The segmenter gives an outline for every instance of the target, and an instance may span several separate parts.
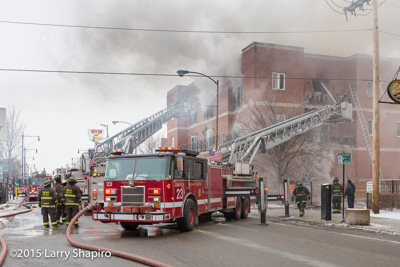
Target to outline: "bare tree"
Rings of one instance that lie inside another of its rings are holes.
[[[333,152],[323,147],[320,141],[319,134],[319,129],[315,129],[294,137],[290,140],[279,145],[257,156],[254,161],[255,170],[270,177],[275,177],[277,185],[281,184],[284,179],[307,181],[312,181],[318,184],[329,180],[329,176],[333,161]],[[236,128],[240,129],[246,133],[250,133],[267,127],[306,112],[309,107],[306,100],[299,104],[294,101],[286,100],[285,103],[279,103],[274,92],[270,94],[265,95],[264,99],[256,101],[248,101],[244,97],[244,102],[247,102],[245,110],[238,115],[236,122]]]
[[[155,153],[155,150],[159,148],[161,145],[162,138],[164,134],[163,132],[159,132],[154,134],[145,140],[137,149],[139,154],[148,154]]]
[[[7,140],[0,143],[1,148],[5,151],[5,157],[9,166],[9,176],[16,177],[20,176],[21,172],[20,168],[16,167],[21,166],[17,158],[18,153],[21,149],[21,137],[23,132],[25,128],[25,124],[21,121],[20,116],[20,111],[13,105],[8,108],[7,117]]]

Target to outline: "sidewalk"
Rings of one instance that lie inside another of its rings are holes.
[[[285,217],[285,210],[284,206],[269,206],[267,212],[267,216],[275,217],[280,220],[303,224],[323,225],[326,226],[340,228],[350,228],[373,232],[395,235],[400,235],[400,210],[392,211],[380,210],[380,214],[370,213],[370,226],[352,225],[341,223],[343,217],[342,213],[338,214],[333,214],[332,212],[331,220],[327,221],[321,219],[321,208],[317,206],[306,207],[304,217],[299,217],[299,212],[296,206],[290,205],[289,212],[290,217]],[[355,204],[355,209],[364,209],[365,205]]]

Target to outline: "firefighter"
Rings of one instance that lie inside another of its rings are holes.
[[[347,94],[348,93],[344,93],[343,97],[341,101],[342,102],[344,102],[351,103],[351,102]]]
[[[63,222],[59,220],[61,216],[63,211],[63,207],[59,204],[62,202],[62,190],[61,177],[60,175],[56,175],[54,179],[55,180],[55,184],[53,188],[56,193],[58,200],[59,205],[57,206],[56,211],[56,216],[57,224],[62,226]]]
[[[67,216],[65,211],[64,198],[63,194],[62,192],[60,207],[61,206],[62,213],[61,216],[61,224],[64,224],[66,222],[66,218]],[[62,189],[66,187],[67,183],[68,183],[66,179],[63,179],[62,184]],[[61,191],[63,192],[63,190]]]
[[[299,216],[302,217],[304,216],[305,212],[304,213],[304,209],[306,206],[306,202],[310,199],[310,195],[309,190],[305,187],[304,187],[302,182],[297,182],[297,186],[296,187],[293,191],[292,196],[292,201],[296,201],[297,206],[299,210]]]
[[[331,188],[332,192],[333,214],[334,213],[341,213],[341,201],[343,194],[343,188],[341,184],[339,184],[339,180],[336,176],[333,181],[333,184]]]
[[[50,216],[52,226],[55,227],[57,226],[56,214],[56,210],[55,210],[58,203],[58,201],[57,196],[55,192],[51,187],[51,181],[47,179],[44,183],[44,187],[40,192],[39,190],[38,199],[38,205],[41,209],[41,212],[43,216],[43,222],[45,227],[48,228],[49,226],[49,219],[48,217]]]
[[[66,223],[68,226],[70,222],[73,217],[79,212],[79,208],[81,201],[81,195],[79,187],[75,185],[77,181],[72,177],[71,176],[68,180],[68,185],[63,188],[64,203],[65,207],[66,219]],[[79,221],[76,221],[74,227],[79,227],[78,222]]]

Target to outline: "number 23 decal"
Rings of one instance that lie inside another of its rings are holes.
[[[108,187],[112,186],[112,182],[106,182],[106,186]]]
[[[183,199],[183,188],[180,188],[176,190],[177,195],[176,198],[179,199]]]

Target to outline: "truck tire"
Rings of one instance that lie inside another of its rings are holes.
[[[242,203],[241,219],[247,219],[248,215],[250,212],[250,201],[248,197],[245,197]]]
[[[125,229],[123,230],[131,231],[136,230],[139,224],[135,222],[120,222],[121,226]]]
[[[182,232],[186,232],[191,231],[194,229],[196,222],[196,216],[195,207],[194,203],[192,199],[188,199],[185,203],[183,213],[183,217],[177,219],[177,225],[178,229]]]
[[[242,201],[240,197],[239,196],[236,200],[236,206],[233,212],[231,212],[231,216],[233,220],[239,220],[241,218],[242,210]]]

